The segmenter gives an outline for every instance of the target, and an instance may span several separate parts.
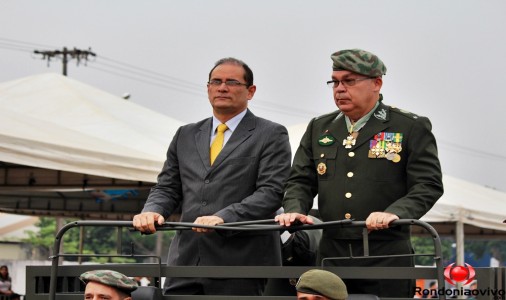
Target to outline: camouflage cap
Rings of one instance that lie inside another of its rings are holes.
[[[386,74],[386,67],[382,61],[375,55],[371,53],[364,50],[358,49],[351,49],[347,50],[341,50],[332,54],[331,58],[333,61],[333,71],[346,70],[363,75],[370,77],[379,77]]]
[[[138,288],[137,282],[121,273],[111,270],[92,270],[84,273],[80,275],[80,279],[84,282],[87,283],[91,281],[96,282],[116,288],[129,293]]]
[[[318,269],[314,269],[306,272],[300,277],[296,285],[296,290],[300,292],[317,295],[321,295],[334,300],[345,300],[348,296],[347,290],[345,284],[340,277],[335,274],[328,271]]]

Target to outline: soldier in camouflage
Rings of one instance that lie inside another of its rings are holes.
[[[429,119],[384,104],[380,93],[386,68],[384,64],[375,54],[359,49],[337,51],[330,56],[333,62],[332,80],[326,82],[332,89],[335,103],[339,110],[313,119],[309,124],[295,155],[290,175],[286,185],[283,205],[285,213],[275,217],[281,225],[290,226],[293,222],[314,223],[307,214],[312,207],[314,198],[318,195],[318,207],[321,218],[324,222],[345,219],[365,221],[369,234],[370,256],[404,254],[412,254],[409,227],[388,225],[398,219],[419,219],[430,209],[443,193],[442,175],[435,140]],[[324,229],[319,248],[319,260],[326,258],[325,263],[340,266],[414,266],[413,257],[373,259],[328,259],[364,255],[361,228],[349,227]],[[349,293],[374,294],[383,297],[412,297],[414,293],[412,280],[345,280]]]
[[[121,300],[131,300],[131,294],[139,285],[132,279],[119,272],[108,270],[95,270],[93,271],[89,271],[81,274],[80,278],[86,285],[84,299],[98,299]]]

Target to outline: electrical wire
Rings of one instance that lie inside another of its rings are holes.
[[[38,47],[53,48],[57,48],[56,46],[52,46],[43,44],[39,44],[35,43],[21,41],[13,39],[8,38],[4,38],[0,37],[0,41],[4,41],[4,42],[21,46],[26,46],[24,47],[30,48],[30,52],[32,47]]]
[[[184,80],[171,76],[152,71],[147,69],[141,68],[106,57],[102,56],[98,56],[96,62],[98,64],[127,71],[132,72],[140,76],[145,76],[164,83],[163,85],[152,83],[158,86],[171,89],[174,87],[169,84],[176,84],[180,85],[177,90],[185,92],[182,87],[202,90],[202,85],[196,84],[196,83]],[[320,114],[317,112],[299,109],[289,106],[273,103],[255,98],[255,100],[252,104],[252,106],[274,112],[286,114],[294,116],[312,117]],[[101,59],[114,63],[112,64],[105,63],[98,61]],[[203,92],[197,95],[207,95]],[[143,82],[150,83],[144,80]],[[117,67],[113,64],[119,65]],[[195,95],[194,91],[191,92]],[[120,76],[122,75],[118,74],[116,75]]]
[[[108,64],[97,60],[97,62],[114,68],[119,68],[125,70],[132,70],[136,73],[140,74],[144,74],[152,78],[156,79],[160,79],[178,82],[180,84],[193,88],[202,88],[202,85],[172,76],[160,73],[154,71],[139,67],[126,63],[122,62],[100,55],[97,59],[103,59],[112,63],[112,64]],[[119,67],[112,65],[116,63]]]
[[[123,62],[101,55],[97,55],[92,64],[87,64],[87,67],[98,71],[125,78],[139,82],[167,89],[202,97],[206,96],[203,85],[192,82],[168,75],[164,74]],[[321,114],[313,111],[300,109],[290,106],[270,102],[256,98],[252,106],[261,109],[290,116],[295,116],[309,118]],[[33,43],[0,37],[0,48],[5,49],[33,53],[32,47],[57,48],[53,46]],[[100,65],[102,68],[95,66],[95,64]],[[147,77],[152,80],[146,80]]]
[[[103,66],[103,68],[90,64],[87,67],[98,71],[125,78],[135,81],[167,89],[202,97],[206,97],[204,90],[204,85],[195,83],[172,76],[164,74],[123,62],[101,55],[97,55],[93,62],[98,65]],[[270,102],[255,98],[251,105],[258,108],[277,113],[293,116],[305,117],[310,118],[322,114],[318,112]],[[41,47],[50,49],[59,48],[50,45],[27,42],[13,39],[0,37],[0,49],[33,53],[33,47]],[[441,147],[446,147],[458,152],[475,157],[506,161],[506,156],[480,151],[467,147],[444,141],[440,141]],[[146,81],[145,77],[151,79]]]
[[[106,73],[134,80],[140,82],[172,90],[176,90],[182,92],[192,94],[198,96],[205,96],[205,94],[199,92],[181,88],[176,86],[163,84],[164,83],[159,83],[142,79],[140,78],[109,70],[101,68],[94,66],[88,65],[88,68],[97,70]]]

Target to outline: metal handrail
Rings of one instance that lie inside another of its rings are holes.
[[[291,232],[302,230],[308,230],[321,229],[335,227],[365,227],[365,221],[354,221],[349,219],[313,224],[296,225],[287,227],[278,225],[266,225],[268,224],[277,224],[273,219],[264,220],[228,223],[214,226],[197,224],[184,222],[167,222],[157,227],[158,231],[171,230],[190,230],[195,227],[217,230],[248,231],[283,231],[288,230]],[[104,255],[60,254],[59,251],[63,235],[71,228],[82,226],[128,227],[135,231],[133,228],[132,221],[74,221],[63,226],[56,235],[54,243],[54,251],[55,255],[51,256],[52,261],[50,282],[49,297],[51,300],[55,300],[56,296],[56,288],[58,272],[58,261],[59,257],[93,256],[118,257],[132,257],[132,255]],[[441,242],[439,235],[435,229],[429,224],[420,220],[408,219],[402,219],[391,222],[389,226],[416,225],[422,227],[430,233],[433,239],[434,245],[434,258],[437,270],[437,280],[439,286],[444,286],[444,274],[443,274]],[[368,251],[368,241],[367,230],[363,230],[364,257],[373,258],[382,257],[380,256],[369,256]],[[135,257],[155,257],[159,259],[160,273],[161,275],[161,260],[159,256],[141,255],[135,255]],[[444,295],[440,295],[440,299],[445,299]],[[415,256],[411,254],[408,256]]]

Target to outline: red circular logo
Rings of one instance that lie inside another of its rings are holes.
[[[457,282],[467,281],[462,285],[466,285],[473,281],[475,277],[475,271],[473,267],[465,262],[465,266],[454,266],[455,263],[452,263],[445,268],[444,273],[445,280],[452,285],[456,285]]]

